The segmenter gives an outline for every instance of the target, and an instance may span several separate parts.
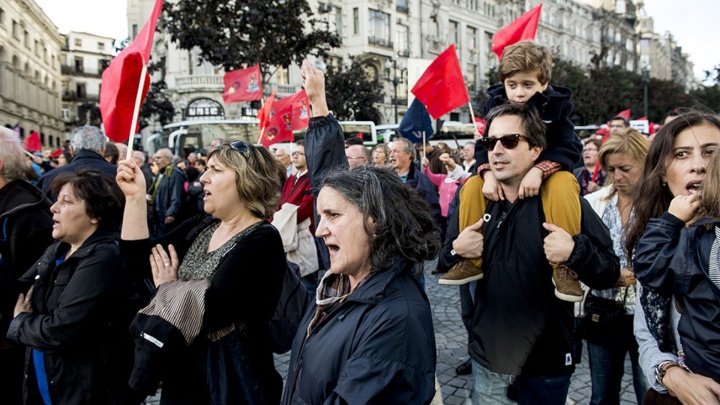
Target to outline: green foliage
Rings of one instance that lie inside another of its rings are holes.
[[[91,102],[85,102],[78,106],[78,118],[76,122],[77,126],[85,125],[89,125],[93,126],[100,127],[102,120],[101,114],[99,106],[95,103]]]
[[[293,63],[300,65],[309,54],[322,55],[330,48],[340,46],[340,40],[330,32],[315,18],[306,0],[253,0],[239,1],[217,0],[180,0],[176,2],[165,2],[164,7],[167,17],[162,25],[169,33],[172,41],[182,49],[191,50],[197,47],[201,52],[201,59],[228,70],[251,66],[260,63],[264,84],[270,77],[277,66],[286,67]],[[316,29],[319,24],[324,29]]]
[[[172,103],[169,99],[167,93],[167,86],[164,80],[160,80],[152,83],[145,100],[141,107],[139,114],[140,127],[144,128],[156,122],[160,122],[161,126],[173,122],[175,111]]]
[[[383,95],[378,83],[373,81],[367,76],[362,61],[356,57],[350,56],[348,65],[342,61],[336,66],[328,66],[326,74],[326,93],[327,103],[332,109],[335,115],[341,120],[373,121],[378,125],[380,121],[380,116],[374,105],[383,101]]]

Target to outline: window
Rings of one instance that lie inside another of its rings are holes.
[[[83,73],[84,71],[84,62],[82,57],[76,56],[74,59],[75,68],[75,72],[79,73]]]
[[[3,9],[1,7],[0,9],[0,25],[5,25],[5,13]]]
[[[409,56],[410,52],[409,47],[409,38],[408,27],[401,25],[397,25],[396,30],[396,43],[397,47],[396,48],[400,56]]]
[[[30,47],[30,45],[29,34],[27,30],[24,30],[23,34],[23,38],[24,46],[29,49]]]
[[[74,41],[74,45],[77,47],[82,47],[82,39],[80,38],[75,38]]]
[[[275,74],[275,78],[276,84],[281,85],[288,85],[289,83],[289,70],[281,66],[279,66],[276,71]]]
[[[390,39],[390,14],[385,13],[377,10],[369,10],[370,18],[369,43],[383,46],[392,47],[392,42]]]
[[[459,27],[459,23],[457,21],[449,20],[449,29],[448,38],[450,42],[455,44],[457,48],[461,48],[460,44],[458,31]]]
[[[359,34],[359,10],[357,7],[353,8],[353,34],[355,35]]]
[[[77,93],[76,93],[78,98],[87,98],[86,85],[85,83],[77,83],[76,88]]]
[[[18,27],[18,23],[14,20],[12,22],[12,34],[15,39],[19,39]]]
[[[409,12],[408,0],[397,0],[396,7],[396,9],[398,12],[407,13]]]
[[[132,37],[133,39],[137,37],[138,33],[138,26],[137,24],[133,24],[132,27]]]
[[[477,66],[474,64],[467,64],[467,78],[466,82],[468,90],[469,91],[477,91],[477,86],[476,88],[477,82],[476,78],[477,76]]]
[[[98,51],[104,51],[105,49],[105,43],[101,42],[99,42],[98,41],[97,46]]]
[[[477,29],[473,27],[468,26],[467,28],[466,26],[466,39],[468,49],[472,52],[477,52]]]
[[[40,41],[36,40],[34,42],[34,54],[37,56],[39,56],[39,42]]]

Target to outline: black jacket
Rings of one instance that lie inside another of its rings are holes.
[[[484,243],[483,250],[483,262],[484,278],[478,281],[470,352],[473,358],[487,368],[498,373],[531,376],[552,376],[569,375],[574,371],[573,347],[573,304],[555,298],[552,280],[552,268],[544,255],[543,240],[549,233],[541,227],[544,217],[540,196],[515,201],[512,205],[506,201],[490,202],[486,209],[489,219],[483,226]],[[593,288],[603,289],[613,287],[619,276],[619,261],[612,248],[612,241],[605,225],[584,199],[579,197],[581,202],[581,234],[572,237],[575,245],[570,257],[565,264],[577,273],[581,281]],[[440,267],[448,268],[463,258],[449,254],[458,233],[458,209],[454,209],[449,221],[447,238],[440,252]]]
[[[122,267],[116,234],[97,231],[68,259],[56,266],[56,261],[68,251],[69,245],[59,240],[50,246],[39,260],[22,278],[26,286],[32,283],[34,287],[32,301],[33,313],[23,312],[12,320],[7,336],[10,340],[28,346],[26,353],[26,374],[23,392],[25,399],[36,397],[37,385],[32,358],[32,349],[43,352],[52,403],[62,404],[97,404],[114,403],[125,391],[132,361],[132,347],[128,329],[132,313],[137,309],[131,307],[128,300],[130,286]]]
[[[25,291],[20,291],[16,282],[36,261],[53,241],[51,233],[53,224],[50,201],[38,188],[23,180],[17,180],[8,183],[0,189],[0,336],[4,337],[7,331],[7,327],[13,315],[13,311],[18,294]]]
[[[375,272],[341,303],[333,307],[327,316],[315,326],[308,337],[305,332],[315,313],[316,304],[309,308],[293,344],[282,404],[288,404],[428,404],[435,394],[434,377],[436,362],[435,341],[431,310],[427,297],[411,272],[413,264],[398,260],[390,268]]]
[[[75,155],[70,163],[64,166],[59,167],[44,174],[37,183],[37,187],[41,189],[45,195],[53,201],[57,200],[57,196],[53,195],[51,191],[51,185],[56,176],[64,172],[77,172],[84,169],[95,169],[109,176],[115,181],[117,170],[116,166],[108,162],[99,154],[95,152],[86,150],[81,150]]]
[[[537,161],[549,160],[560,164],[563,170],[572,170],[581,158],[582,152],[582,144],[574,130],[574,124],[569,120],[574,108],[571,101],[572,91],[568,88],[549,85],[544,92],[533,95],[527,103],[537,108],[541,117],[548,127],[546,135],[547,145]],[[508,102],[506,92],[503,85],[497,85],[488,89],[489,98],[482,107],[484,116],[494,107]],[[475,147],[475,159],[478,165],[488,163],[488,153],[477,140]],[[487,136],[487,128],[484,136]]]
[[[715,240],[714,227],[720,225],[720,222],[707,219],[702,219],[685,228],[685,222],[666,212],[659,218],[650,219],[644,232],[637,244],[634,254],[634,271],[644,287],[652,288],[666,296],[673,295],[679,299],[684,308],[677,328],[686,357],[687,364],[692,371],[720,382],[720,300],[720,289],[709,279],[709,259],[712,245]]]

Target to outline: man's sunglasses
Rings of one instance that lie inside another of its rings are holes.
[[[487,150],[493,150],[495,147],[498,141],[500,141],[504,149],[513,149],[517,147],[520,139],[523,138],[528,138],[524,135],[518,134],[509,134],[499,138],[493,137],[487,137],[479,139],[481,146]]]

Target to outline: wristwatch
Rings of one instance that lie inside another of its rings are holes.
[[[670,368],[675,367],[679,367],[678,363],[671,361],[664,361],[655,367],[655,374],[656,382],[663,387],[667,388],[663,383],[663,379]]]

